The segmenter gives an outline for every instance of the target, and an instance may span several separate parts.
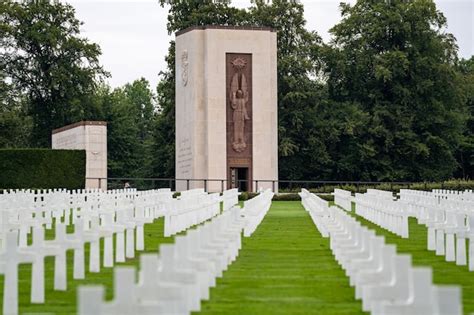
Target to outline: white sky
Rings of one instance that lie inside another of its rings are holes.
[[[76,9],[76,17],[84,23],[81,31],[83,36],[100,45],[102,49],[102,55],[100,60],[105,69],[111,73],[109,83],[112,87],[116,87],[144,76],[150,82],[152,89],[156,87],[159,72],[166,68],[165,58],[170,40],[174,39],[174,35],[169,37],[166,29],[167,15],[167,9],[161,7],[158,0],[68,0]],[[448,31],[454,34],[458,42],[460,56],[468,58],[474,54],[474,0],[435,0],[437,7],[446,15],[448,22]],[[302,0],[305,7],[305,17],[307,21],[307,29],[316,30],[326,43],[331,38],[327,31],[340,20],[338,7],[341,0]],[[238,7],[249,6],[250,0],[238,0],[231,3]],[[346,0],[345,2],[355,3],[355,0]]]

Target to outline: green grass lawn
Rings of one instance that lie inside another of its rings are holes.
[[[469,272],[468,266],[458,266],[453,262],[446,262],[444,256],[436,256],[434,251],[427,251],[427,227],[417,224],[415,217],[409,219],[409,239],[404,239],[373,224],[352,212],[363,225],[375,230],[377,234],[385,237],[386,242],[397,246],[397,252],[411,254],[414,266],[428,266],[433,268],[433,280],[435,284],[456,285],[462,285],[464,313],[467,314],[474,312],[474,272]]]
[[[360,302],[354,300],[354,292],[342,270],[335,261],[329,249],[328,239],[323,239],[299,201],[272,202],[272,207],[254,234],[249,238],[244,238],[243,247],[238,258],[217,282],[217,286],[211,290],[211,299],[202,304],[202,314],[342,314],[362,314]]]

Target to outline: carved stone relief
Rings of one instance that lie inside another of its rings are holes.
[[[189,69],[188,52],[189,51],[185,50],[182,52],[181,59],[181,77],[183,86],[186,86],[188,82],[189,72],[188,74]]]
[[[226,109],[227,147],[227,158],[228,178],[231,178],[232,169],[239,168],[243,168],[248,170],[248,178],[249,182],[247,187],[251,187],[252,179],[252,130],[253,128],[252,123],[252,54],[232,53],[226,53],[226,86],[227,102]]]
[[[246,61],[239,56],[232,61],[232,66],[234,70],[229,89],[230,93],[229,97],[230,101],[230,105],[233,111],[233,135],[232,148],[237,152],[242,152],[247,146],[244,133],[245,125],[246,121],[251,119],[250,118],[246,109],[249,95],[246,77],[242,70],[246,67]]]

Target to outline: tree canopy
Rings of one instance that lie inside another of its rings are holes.
[[[278,87],[279,175],[281,179],[327,180],[428,181],[474,177],[474,58],[458,60],[456,39],[446,31],[447,20],[431,0],[395,0],[387,1],[359,0],[353,5],[341,3],[340,7],[342,20],[331,29],[332,41],[324,44],[318,34],[307,29],[303,4],[296,1],[273,0],[255,0],[249,9],[237,9],[227,1],[197,0],[172,2],[160,0],[159,5],[169,8],[167,27],[169,34],[192,26],[213,25],[256,26],[271,27],[277,31],[278,49]],[[0,39],[3,48],[0,52],[0,147],[49,146],[51,129],[84,119],[106,120],[108,124],[109,177],[175,177],[175,43],[170,41],[166,59],[167,67],[160,75],[160,81],[155,90],[143,77],[114,90],[101,81],[107,74],[99,63],[100,48],[80,35],[80,23],[75,17],[73,7],[62,2],[33,1],[1,2]]]
[[[325,45],[317,34],[306,30],[303,5],[293,1],[276,0],[271,2],[256,0],[249,10],[235,9],[226,2],[205,1],[201,7],[196,1],[171,3],[168,19],[168,29],[170,33],[190,26],[212,24],[265,26],[274,28],[278,35],[278,93],[280,177],[289,179],[350,180],[440,180],[452,177],[461,168],[463,177],[472,177],[471,156],[472,126],[465,126],[471,114],[466,103],[473,91],[467,90],[469,72],[464,64],[464,74],[457,69],[457,48],[455,38],[446,31],[446,19],[431,0],[393,1],[359,0],[356,5],[341,4],[342,21],[331,29],[333,41]],[[170,43],[168,70],[164,73],[158,89],[170,117],[174,109],[174,43]],[[174,147],[170,146],[167,158],[174,159]],[[175,133],[168,132],[168,138],[161,140],[171,143]],[[174,162],[169,162],[167,169],[174,166]],[[174,124],[167,129],[174,131]]]
[[[88,98],[95,91],[97,79],[105,73],[99,63],[100,47],[79,36],[81,22],[76,19],[74,8],[70,5],[57,1],[30,1],[2,1],[0,5],[2,16],[0,23],[1,37],[0,65],[4,76],[3,83],[14,96],[22,95],[27,101],[26,110],[32,121],[31,144],[35,146],[46,146],[50,144],[50,136],[52,129],[87,118],[92,117],[96,114],[95,109],[89,106],[90,102]]]
[[[378,180],[415,180],[419,178],[426,180],[439,180],[450,177],[458,166],[455,157],[456,149],[460,143],[465,124],[466,111],[464,99],[461,92],[462,85],[456,72],[457,48],[453,36],[444,32],[447,20],[436,8],[434,2],[425,0],[405,1],[400,0],[384,1],[359,0],[354,6],[341,4],[342,21],[332,28],[333,41],[325,56],[329,98],[338,102],[351,102],[368,117],[361,134],[355,139],[356,143],[348,146],[343,141],[336,152],[349,163],[339,163],[338,167],[347,167],[341,170],[345,177]]]

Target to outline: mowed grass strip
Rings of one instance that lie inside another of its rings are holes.
[[[211,299],[202,304],[202,314],[362,314],[360,302],[354,299],[354,289],[349,286],[349,281],[329,250],[329,240],[321,237],[310,217],[298,201],[276,201],[254,234],[249,238],[244,238],[241,252],[237,259],[217,282],[217,286],[211,289]]]
[[[350,212],[364,225],[375,230],[377,234],[385,237],[386,243],[397,245],[397,253],[411,254],[414,267],[415,266],[433,267],[433,280],[435,284],[446,285],[458,285],[462,286],[464,314],[470,314],[474,312],[474,272],[469,272],[468,266],[458,266],[453,262],[446,262],[444,256],[436,256],[434,251],[427,251],[427,228],[423,225],[418,224],[415,218],[409,218],[409,239],[404,239],[386,230],[381,228],[374,224],[355,214],[355,212]]]
[[[53,286],[54,282],[54,257],[47,257],[45,260],[45,304],[30,304],[31,268],[31,264],[24,264],[19,267],[19,310],[20,314],[28,313],[67,314],[76,314],[77,287],[81,285],[104,285],[106,290],[106,299],[109,300],[113,298],[113,268],[105,268],[101,266],[101,273],[92,273],[88,272],[89,252],[89,243],[86,246],[86,277],[82,280],[74,280],[72,276],[73,274],[73,251],[68,251],[67,256],[68,286],[67,291],[55,291]],[[154,223],[145,225],[145,251],[137,252],[135,258],[131,259],[127,259],[125,263],[118,263],[114,266],[132,266],[139,267],[139,254],[145,252],[158,253],[158,248],[160,244],[173,242],[173,237],[163,238],[164,218],[159,218]],[[3,289],[4,277],[0,274],[0,313],[3,306]],[[54,229],[47,230],[46,239],[54,239]],[[68,232],[72,232],[72,226],[70,226]],[[103,249],[103,241],[100,248]]]

